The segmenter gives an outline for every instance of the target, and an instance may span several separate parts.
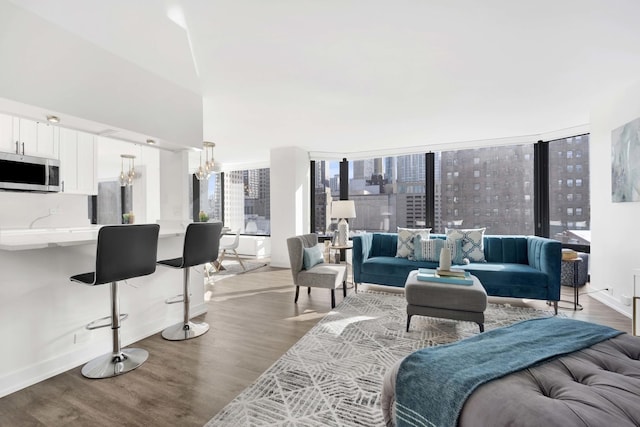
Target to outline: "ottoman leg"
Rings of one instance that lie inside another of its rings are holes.
[[[484,324],[482,323],[478,323],[479,327],[480,333],[483,333],[484,331]]]
[[[408,314],[407,317],[406,332],[409,332],[410,321],[412,316]]]

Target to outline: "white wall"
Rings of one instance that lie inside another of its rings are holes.
[[[271,163],[270,167],[271,223],[271,266],[289,268],[290,266],[286,242],[286,238],[301,234],[308,233],[310,229],[310,184],[310,160],[306,151],[296,147],[285,147],[271,150],[270,155]]]
[[[0,69],[0,97],[43,108],[47,108],[58,114],[64,113],[110,126],[144,134],[182,146],[201,147],[203,132],[202,97],[141,68],[59,27],[4,0],[0,0],[0,55],[2,62]]]
[[[640,267],[640,258],[636,247],[640,239],[640,228],[637,223],[640,216],[640,202],[613,203],[611,197],[611,149],[612,145],[611,136],[612,131],[640,116],[640,80],[632,86],[597,102],[591,113],[590,160],[592,242],[590,263],[591,283],[595,289],[609,287],[612,291],[594,293],[592,296],[631,317],[631,306],[627,306],[622,303],[622,297],[633,295],[633,282],[632,269]]]

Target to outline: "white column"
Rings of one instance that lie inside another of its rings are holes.
[[[271,249],[271,266],[290,268],[286,239],[295,235],[308,233],[310,229],[310,163],[308,152],[296,147],[284,147],[271,150],[270,157]]]

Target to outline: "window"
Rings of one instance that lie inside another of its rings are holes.
[[[224,224],[232,230],[240,229],[242,234],[270,235],[270,172],[269,168],[229,171],[224,176]]]
[[[337,229],[337,222],[330,217],[331,213],[330,209],[332,200],[339,200],[340,186],[340,161],[315,161],[314,178],[315,178],[314,187],[314,220],[313,229],[319,236],[325,236]]]
[[[558,152],[558,156],[550,156],[549,165],[549,181],[559,183],[550,189],[549,205],[549,223],[550,237],[561,241],[566,244],[583,245],[590,245],[589,232],[584,232],[590,228],[589,208],[590,204],[588,189],[589,183],[589,135],[582,135],[571,138],[561,139],[549,142],[550,152]],[[566,186],[561,185],[564,181]]]
[[[542,227],[541,231],[568,244],[583,245],[589,229],[589,136],[583,135],[544,143],[509,146],[499,146],[392,157],[382,157],[349,162],[348,176],[343,168],[343,179],[349,179],[349,198],[355,201],[357,217],[349,222],[353,231],[393,231],[397,226],[420,227],[433,220],[433,233],[443,233],[446,226],[467,228],[486,227],[488,234],[533,234],[541,229],[535,225],[534,191],[549,200],[549,218],[544,211],[541,218],[549,221],[548,227]],[[329,178],[325,177],[325,184],[317,186],[316,212],[327,203],[327,197],[338,198],[338,162],[336,162],[334,184],[329,185]],[[534,181],[534,159],[545,159],[536,154],[545,154],[548,147],[549,164],[540,166],[549,171],[549,188],[538,188],[546,179]],[[429,183],[426,168],[426,159],[433,162],[434,181]],[[427,189],[434,194],[433,200],[426,200]]]
[[[436,188],[444,188],[440,198],[443,206],[435,208],[436,213],[443,213],[435,217],[434,232],[443,233],[445,227],[461,227],[466,228],[487,227],[487,234],[533,234],[533,191],[531,183],[533,179],[533,145],[518,145],[516,146],[503,146],[441,152],[440,168],[436,164],[436,171],[440,170],[440,175],[436,177]],[[451,182],[457,197],[457,203],[450,203],[448,196],[455,196],[448,187],[437,186],[442,177],[446,177],[447,183]],[[481,181],[468,183],[472,176]],[[484,165],[479,170],[474,164]],[[510,185],[503,185],[507,181]],[[447,166],[455,164],[459,166]]]
[[[223,221],[222,202],[222,177],[221,173],[212,173],[207,181],[204,180],[200,182],[200,206],[199,211],[204,212],[210,220]]]
[[[426,160],[424,153],[391,157],[383,157],[351,161],[349,171],[349,199],[354,201],[356,206],[356,218],[350,220],[350,229],[356,231],[396,231],[397,227],[419,228],[425,226],[426,187],[425,182]]]

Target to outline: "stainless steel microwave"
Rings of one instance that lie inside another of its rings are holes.
[[[60,192],[60,164],[59,160],[11,153],[0,152],[0,189],[6,190],[23,191],[48,192]]]

